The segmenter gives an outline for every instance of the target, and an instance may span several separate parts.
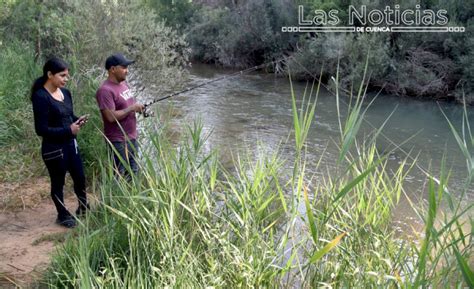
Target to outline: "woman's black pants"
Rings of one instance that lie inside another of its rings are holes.
[[[57,210],[59,219],[66,217],[70,214],[64,205],[63,189],[65,181],[66,172],[69,172],[72,178],[74,186],[74,191],[78,199],[80,209],[83,208],[87,205],[87,200],[85,188],[85,177],[81,158],[78,149],[75,139],[65,143],[57,144],[43,142],[42,147],[42,157],[48,170],[51,182],[51,196]]]

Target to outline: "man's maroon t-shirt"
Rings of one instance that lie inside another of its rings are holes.
[[[125,81],[118,83],[106,80],[97,91],[96,95],[96,99],[100,110],[122,110],[134,104],[136,101]],[[128,139],[137,139],[136,118],[135,113],[129,113],[124,119],[111,123],[105,120],[103,113],[102,116],[104,127],[104,134],[111,142],[122,141],[126,140],[124,133],[125,132]]]

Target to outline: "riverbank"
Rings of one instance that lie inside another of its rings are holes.
[[[49,180],[45,177],[33,177],[21,184],[0,184],[0,200],[2,200],[0,207],[0,288],[38,288],[51,261],[51,257],[58,245],[62,243],[71,231],[55,223],[56,210],[49,196]],[[78,200],[70,193],[66,193],[65,201],[67,206],[72,208],[76,206]]]

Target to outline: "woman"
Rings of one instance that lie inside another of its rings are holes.
[[[51,182],[51,196],[58,212],[57,223],[68,228],[75,227],[76,223],[75,219],[64,205],[63,190],[66,172],[70,173],[74,183],[74,191],[78,199],[79,205],[76,211],[76,215],[83,215],[88,207],[85,186],[85,177],[81,158],[78,149],[76,137],[82,127],[87,121],[87,116],[77,117],[73,114],[73,105],[70,91],[64,88],[69,77],[68,66],[63,60],[56,58],[50,58],[43,67],[43,75],[34,82],[31,93],[36,133],[43,138],[41,151],[44,162],[48,170]]]

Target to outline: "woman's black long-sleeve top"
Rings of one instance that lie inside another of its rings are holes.
[[[69,126],[78,119],[73,112],[73,106],[71,94],[68,89],[60,88],[64,96],[64,101],[59,101],[53,98],[51,94],[44,88],[42,88],[33,93],[32,99],[36,134],[43,137],[43,142],[52,143],[63,143],[71,141],[75,138]]]

